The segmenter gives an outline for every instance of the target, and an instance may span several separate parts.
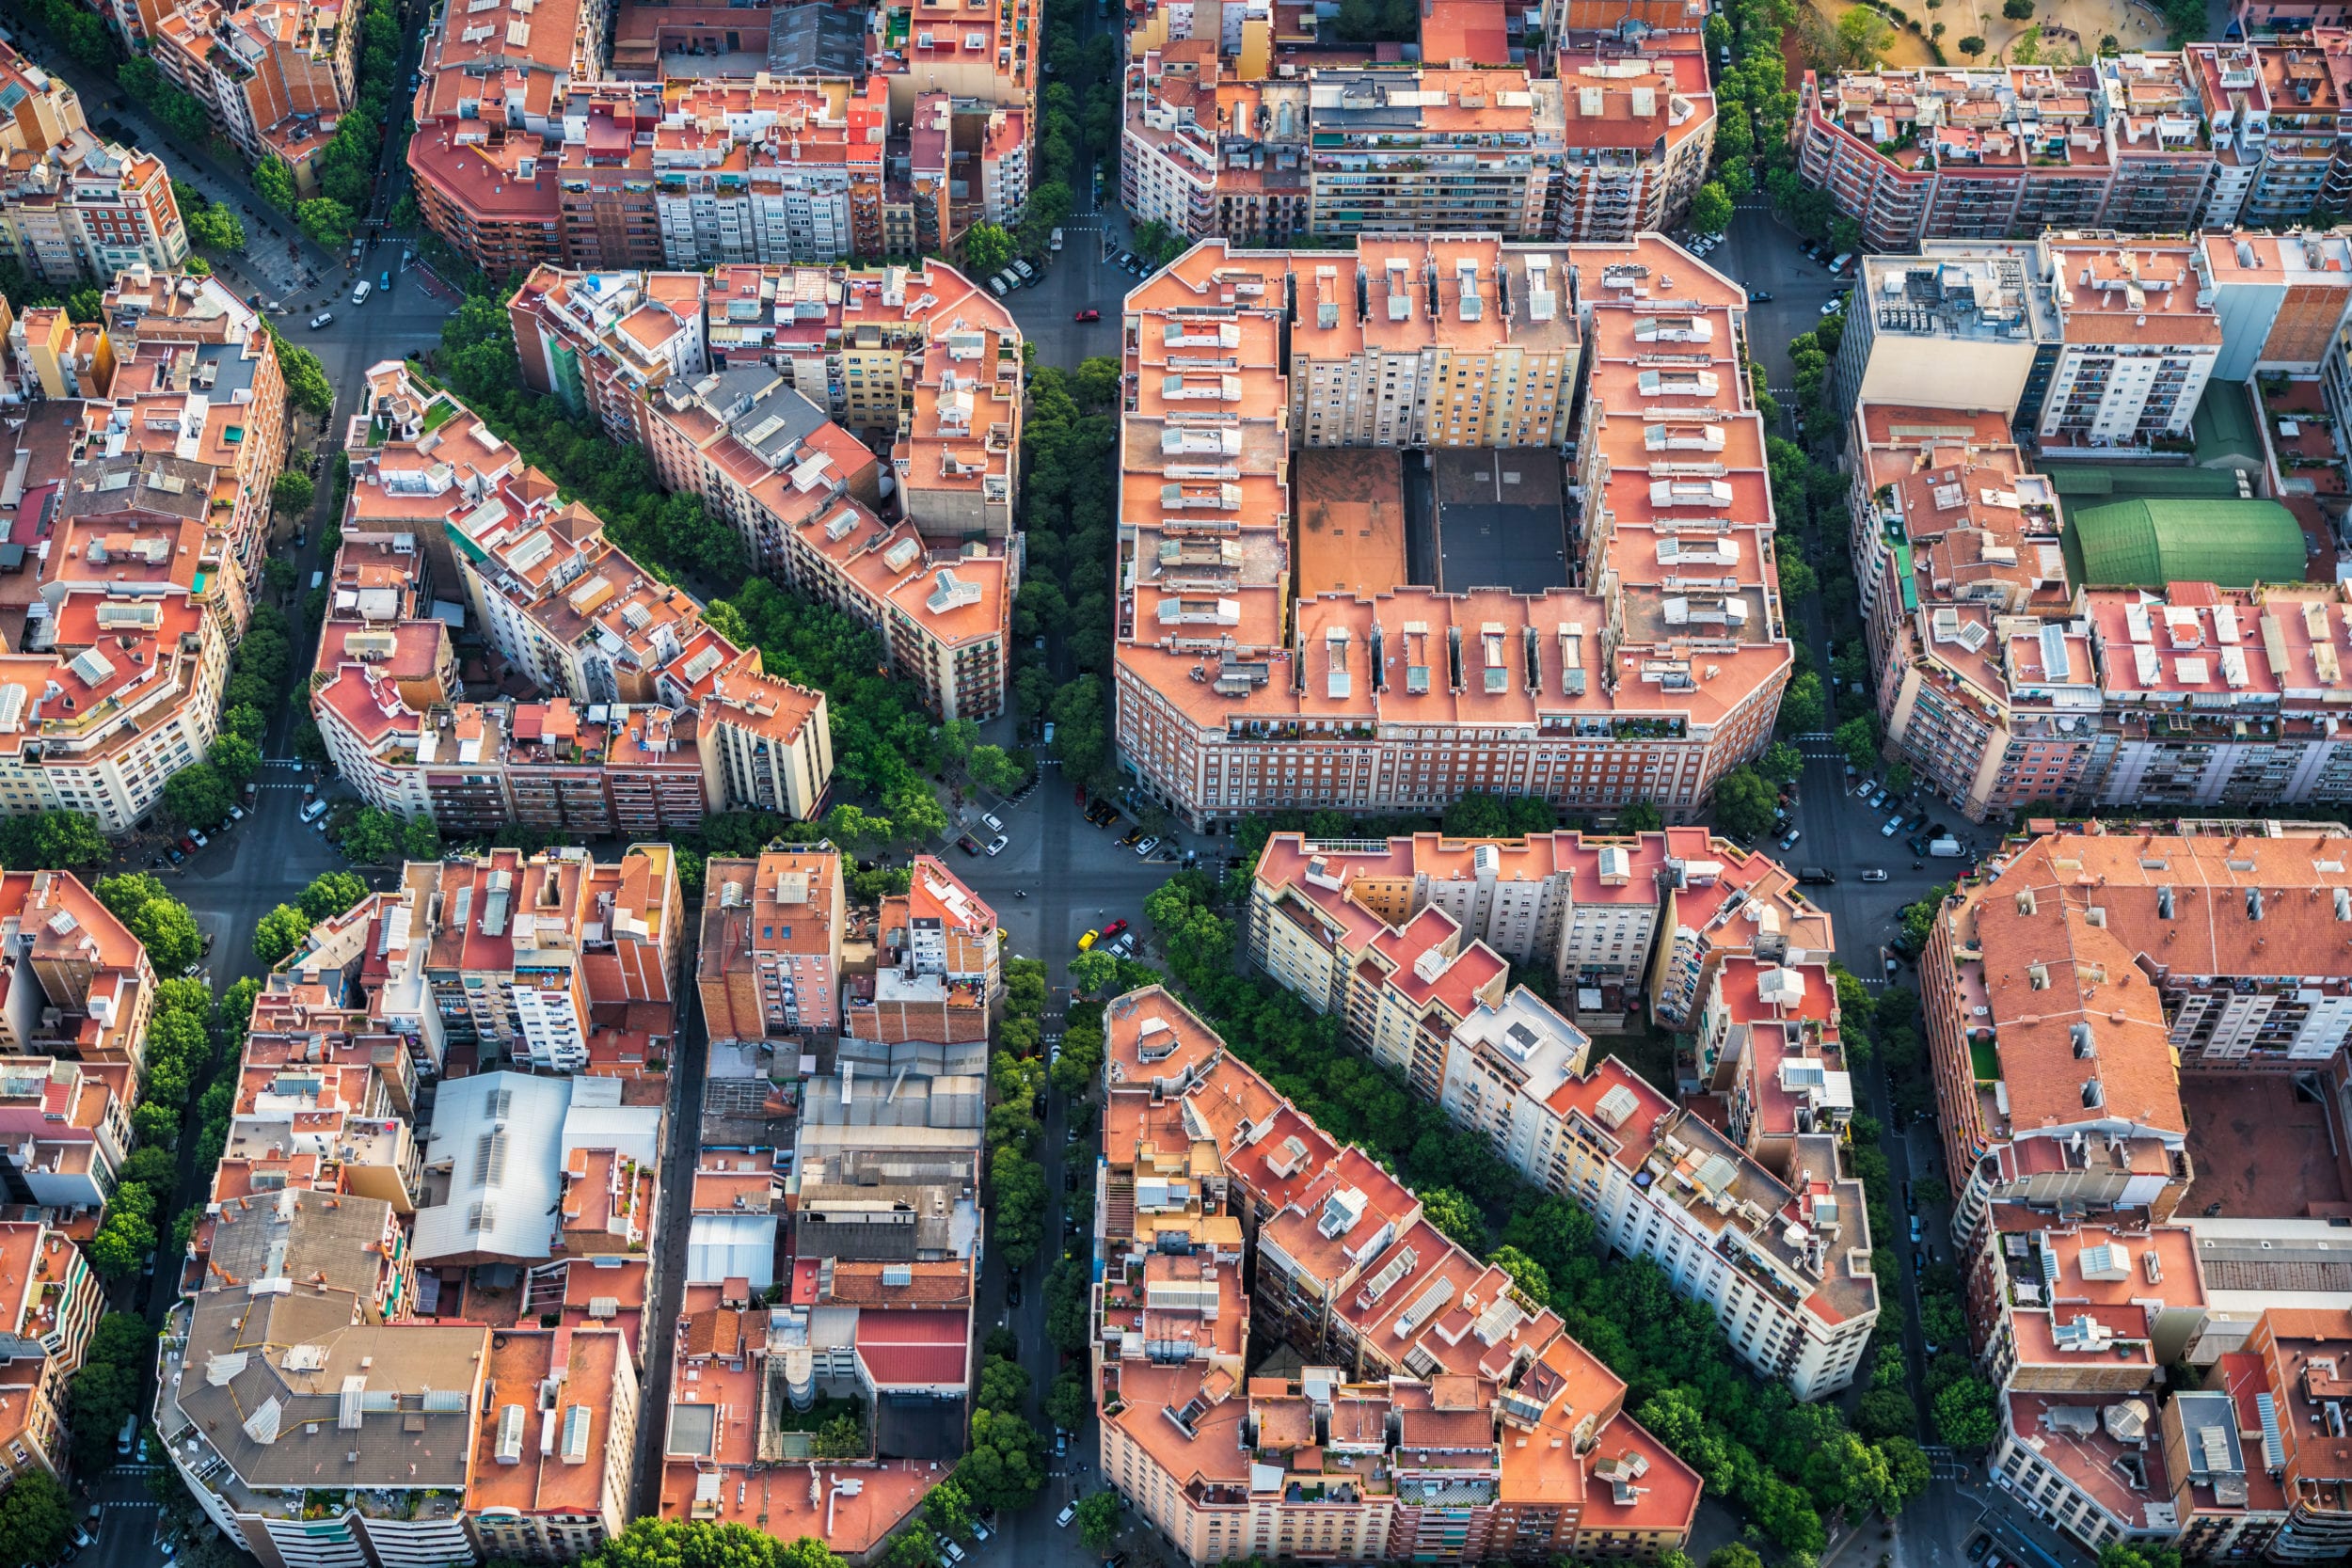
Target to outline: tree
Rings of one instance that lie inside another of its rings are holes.
[[[907,1527],[891,1542],[882,1558],[888,1568],[935,1568],[943,1560],[937,1536],[927,1525],[916,1523]]]
[[[284,516],[298,516],[310,511],[314,499],[314,485],[309,475],[298,469],[287,469],[279,474],[272,487],[272,503],[274,511]]]
[[[741,1525],[640,1516],[586,1561],[586,1568],[843,1568],[843,1560],[820,1542],[806,1536],[784,1547],[766,1535]]]
[[[1759,773],[1776,784],[1785,786],[1795,783],[1803,774],[1804,760],[1803,753],[1787,742],[1776,742],[1753,765]]]
[[[442,851],[441,837],[437,824],[431,817],[421,815],[405,820],[401,831],[401,849],[405,857],[409,860],[427,861],[439,859]]]
[[[1079,1525],[1082,1544],[1090,1551],[1106,1551],[1117,1539],[1122,1509],[1119,1494],[1111,1490],[1103,1490],[1089,1495],[1079,1502],[1076,1521]]]
[[[305,888],[297,901],[302,913],[314,923],[330,919],[351,910],[367,897],[370,891],[364,879],[353,872],[338,871],[322,874]]]
[[[1789,554],[1777,558],[1776,566],[1784,600],[1800,600],[1811,597],[1818,590],[1818,580],[1812,567],[1797,555]]]
[[[2034,16],[2035,7],[2034,0],[2003,0],[2002,14],[2008,20],[2023,22]]]
[[[963,242],[964,270],[976,277],[984,278],[1003,270],[1012,259],[1014,247],[1011,236],[998,224],[983,221],[975,224],[966,231]]]
[[[290,171],[283,162],[272,157],[265,158],[255,166],[253,173],[254,189],[268,204],[282,212],[294,212],[297,199],[295,183]]]
[[[1826,714],[1821,679],[1817,673],[1808,672],[1792,678],[1784,693],[1779,711],[1778,733],[1785,735],[1804,735],[1820,731],[1825,720]]]
[[[296,222],[306,235],[326,249],[336,252],[348,244],[352,233],[354,214],[342,202],[323,197],[301,201],[294,211]]]
[[[1451,837],[1499,838],[1509,834],[1509,817],[1507,810],[1501,797],[1483,792],[1471,792],[1460,796],[1447,806],[1441,818],[1442,831]]]
[[[79,812],[41,812],[0,821],[0,863],[12,870],[48,869],[88,866],[104,863],[112,856],[112,847],[92,818]]]
[[[188,909],[167,894],[155,877],[142,873],[100,879],[93,892],[145,947],[150,962],[160,974],[178,974],[201,956],[201,934]]]
[[[973,747],[966,764],[968,775],[976,785],[999,796],[1008,796],[1019,790],[1027,780],[1028,768],[1002,748],[992,744],[983,744]]]
[[[1907,1434],[1896,1434],[1883,1439],[1875,1445],[1884,1463],[1889,1483],[1888,1493],[1881,1503],[1889,1513],[1900,1512],[1908,1503],[1925,1491],[1932,1476],[1929,1461],[1916,1441]]]
[[[1017,1414],[1025,1406],[1031,1386],[1030,1375],[1017,1362],[991,1355],[984,1365],[975,1399],[977,1408]]]
[[[66,297],[66,309],[69,319],[77,325],[96,325],[102,322],[103,311],[103,294],[97,288],[84,288],[71,292]]]
[[[1874,768],[1880,760],[1875,724],[1871,717],[1866,714],[1845,721],[1833,732],[1832,738],[1853,767],[1865,771]]]
[[[1664,825],[1662,814],[1656,805],[1645,798],[1636,798],[1619,810],[1616,816],[1616,829],[1621,833],[1633,833],[1661,831]]]
[[[370,805],[358,812],[342,831],[341,847],[345,856],[356,863],[373,864],[385,863],[401,853],[405,823],[399,816]]]
[[[192,244],[216,251],[240,252],[246,247],[246,234],[238,217],[224,204],[208,204],[191,213],[183,211],[183,221]]]
[[[1044,1478],[1040,1459],[1041,1445],[1032,1427],[1018,1416],[976,1409],[972,1418],[969,1450],[953,1474],[957,1482],[980,1509],[1017,1510],[1027,1505],[1041,1487]]]
[[[217,736],[207,756],[207,764],[220,778],[224,784],[231,788],[239,787],[256,773],[262,760],[260,751],[253,741],[243,735],[232,731],[225,731]]]
[[[1470,1199],[1450,1187],[1436,1187],[1421,1194],[1425,1219],[1438,1229],[1474,1254],[1485,1251],[1486,1228],[1484,1221]]]
[[[324,420],[331,413],[336,399],[318,356],[283,337],[273,323],[264,318],[277,352],[289,401],[303,411]]]
[[[1083,1422],[1091,1406],[1086,1377],[1082,1370],[1073,1367],[1056,1379],[1045,1399],[1045,1409],[1048,1418],[1058,1430],[1074,1433]]]
[[[935,792],[928,784],[917,780],[909,782],[893,790],[884,802],[893,830],[892,837],[898,842],[919,843],[946,832],[949,828],[949,819]]]
[[[1734,1542],[1718,1548],[1708,1558],[1707,1568],[1765,1568],[1760,1556],[1752,1547]]]
[[[1772,784],[1752,767],[1742,766],[1725,774],[1718,783],[1714,801],[1718,825],[1737,838],[1753,841],[1764,837],[1773,826],[1778,795]]]
[[[1114,955],[1098,949],[1077,955],[1070,961],[1069,974],[1073,990],[1089,995],[1104,991],[1117,981],[1118,960]]]
[[[1917,1409],[1910,1395],[1899,1386],[1867,1389],[1858,1401],[1854,1418],[1857,1428],[1867,1436],[1883,1439],[1915,1433],[1917,1426]]]
[[[2101,1550],[2098,1561],[2099,1568],[2181,1568],[2181,1555],[2177,1547],[2160,1546],[2146,1543],[2129,1543],[2118,1541],[2109,1543]]]
[[[72,1506],[64,1487],[49,1472],[36,1468],[20,1475],[5,1493],[0,1493],[0,1560],[38,1564],[54,1560],[65,1546],[72,1528]]]
[[[1930,889],[1918,901],[1905,907],[1901,912],[1903,937],[1907,951],[1915,955],[1924,952],[1933,934],[1934,923],[1946,900],[1955,890],[1955,884],[1948,882]]]
[[[1719,182],[1710,181],[1701,186],[1693,198],[1690,211],[1690,226],[1700,234],[1718,234],[1726,230],[1733,216],[1734,209],[1732,199]]]
[[[1549,1307],[1551,1296],[1550,1283],[1543,1266],[1516,1246],[1506,1244],[1497,1249],[1487,1259],[1509,1275],[1518,1294],[1530,1311],[1540,1311]]]
[[[1983,1378],[1971,1372],[1947,1384],[1933,1398],[1933,1416],[1938,1435],[1944,1443],[1955,1449],[1981,1449],[1990,1446],[1998,1431],[1994,1389]]]
[[[1856,5],[1838,18],[1835,28],[1838,56],[1849,69],[1867,70],[1877,64],[1893,35],[1893,27],[1885,18],[1867,5]]]
[[[312,924],[298,909],[281,903],[258,922],[252,942],[254,953],[263,963],[274,966],[294,953],[308,938]]]
[[[1985,53],[1986,41],[1982,37],[1971,35],[1961,38],[1958,46],[1963,54],[1973,58]]]

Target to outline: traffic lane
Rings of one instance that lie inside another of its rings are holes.
[[[76,1560],[85,1568],[151,1568],[159,1560],[154,1542],[162,1511],[149,1488],[149,1476],[156,1466],[135,1465],[116,1465],[91,1483],[87,1496],[77,1492],[72,1498],[76,1523],[93,1535],[93,1544]],[[92,1503],[100,1509],[95,1523],[87,1516]]]

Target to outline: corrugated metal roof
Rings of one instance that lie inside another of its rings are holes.
[[[2175,581],[2203,581],[2228,587],[2305,580],[2306,543],[2294,516],[2274,500],[2232,499],[2134,499],[2075,510],[2065,539],[2070,566],[2079,566],[2078,580],[2090,586],[2126,586],[2157,589]]]

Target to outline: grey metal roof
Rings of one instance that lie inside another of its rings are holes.
[[[304,1289],[323,1285],[366,1296],[374,1291],[381,1267],[380,1255],[368,1249],[384,1236],[391,1205],[377,1198],[291,1188],[225,1202],[215,1227],[210,1255],[215,1279],[226,1287],[281,1278]]]
[[[824,4],[779,7],[771,10],[767,59],[768,70],[779,74],[855,76],[866,69],[865,13]]]
[[[352,1292],[306,1289],[260,1295],[242,1288],[204,1292],[195,1302],[176,1398],[178,1406],[246,1486],[256,1488],[454,1487],[465,1483],[490,1332],[487,1326],[356,1323]]]

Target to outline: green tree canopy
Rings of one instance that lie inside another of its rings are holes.
[[[1772,829],[1778,795],[1773,785],[1751,766],[1743,766],[1730,770],[1718,783],[1715,797],[1716,818],[1724,831],[1749,841],[1761,839]]]
[[[280,473],[272,487],[272,508],[280,515],[296,517],[310,511],[314,499],[314,485],[309,475],[298,469],[289,469]]]
[[[55,1560],[67,1543],[72,1528],[72,1503],[62,1485],[49,1472],[36,1468],[20,1475],[0,1497],[0,1560],[28,1563],[45,1563]]]
[[[1719,182],[1709,181],[1701,186],[1692,199],[1690,211],[1690,222],[1692,229],[1700,234],[1720,234],[1728,228],[1734,214],[1734,205],[1731,198]]]
[[[302,913],[314,923],[333,918],[354,908],[368,896],[370,889],[364,879],[353,872],[338,871],[322,874],[304,889],[297,901]]]
[[[281,903],[258,921],[252,943],[255,954],[263,963],[274,966],[294,953],[308,938],[312,923],[301,911]]]
[[[1106,1551],[1117,1539],[1123,1507],[1116,1491],[1104,1490],[1089,1495],[1079,1502],[1077,1518],[1082,1543],[1090,1551]]]
[[[977,279],[983,279],[1003,270],[1012,259],[1014,247],[1011,236],[998,224],[983,221],[975,224],[966,231],[963,241],[964,270]]]

